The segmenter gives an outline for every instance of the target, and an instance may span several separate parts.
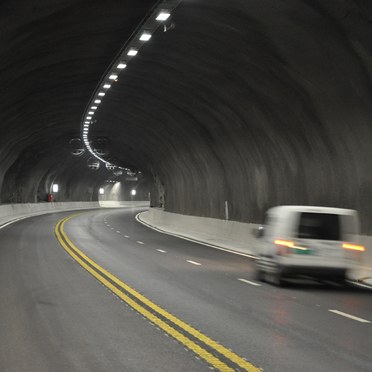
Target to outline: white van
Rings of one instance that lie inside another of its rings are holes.
[[[279,206],[267,210],[265,225],[256,230],[257,244],[257,255],[256,266],[258,279],[280,286],[286,277],[305,276],[344,281],[347,277],[349,270],[359,261],[365,248],[357,243],[359,234],[359,222],[356,210],[323,207],[303,206]]]

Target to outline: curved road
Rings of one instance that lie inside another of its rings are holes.
[[[49,214],[20,221],[0,230],[0,336],[0,371],[205,371],[219,367],[223,370],[253,370],[257,367],[267,371],[372,371],[372,357],[370,349],[372,338],[372,298],[370,290],[361,288],[344,288],[331,283],[321,283],[308,281],[290,283],[287,288],[277,288],[254,281],[253,260],[155,232],[139,223],[134,218],[139,211],[134,209],[106,210],[84,212],[66,221],[60,228],[67,238],[60,238],[63,244],[76,248],[81,253],[86,269],[67,252],[55,235],[55,225],[70,213]],[[114,288],[115,296],[109,288],[115,280],[130,288],[122,295],[120,284]],[[192,326],[193,337],[186,328]],[[176,318],[171,323],[167,314]]]

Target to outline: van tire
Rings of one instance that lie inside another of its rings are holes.
[[[255,276],[257,281],[264,282],[265,282],[265,274],[260,268],[256,267],[256,271]]]
[[[275,286],[281,287],[284,283],[283,278],[283,274],[282,269],[279,265],[275,265],[275,267],[274,271],[269,273],[269,282]]]

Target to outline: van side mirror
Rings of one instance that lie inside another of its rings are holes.
[[[258,239],[262,237],[263,237],[264,233],[264,226],[259,226],[259,227],[254,229],[253,231],[253,235]]]

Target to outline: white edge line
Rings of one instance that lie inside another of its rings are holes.
[[[186,260],[187,262],[194,265],[200,266],[203,264],[190,260]]]
[[[168,253],[165,251],[160,249],[156,249],[158,252],[163,253]]]
[[[141,241],[135,241],[139,244],[144,245],[145,243]]]
[[[90,212],[95,211],[101,209],[99,208],[75,208],[71,209],[67,208],[68,209],[58,210],[42,211],[30,213],[29,215],[18,218],[5,223],[1,225],[0,226],[0,230],[12,224],[22,220],[24,219],[36,217],[45,215],[58,213],[73,212],[78,212],[81,214],[85,212]]]
[[[8,226],[19,221],[27,218],[31,217],[33,216],[26,216],[24,217],[18,218],[14,220],[8,222],[0,226],[0,230],[6,227],[7,226]]]
[[[370,321],[354,316],[340,311],[336,310],[329,309],[328,311],[345,317],[352,319],[359,322],[366,323],[371,323]]]
[[[154,230],[164,234],[173,236],[189,241],[202,245],[217,249],[223,251],[237,255],[246,257],[254,259],[257,259],[257,257],[253,255],[239,252],[226,248],[207,243],[194,239],[190,238],[163,230],[150,225],[139,218],[139,215],[144,212],[140,212],[135,217],[138,222]]]
[[[261,284],[250,281],[242,278],[238,278],[239,281],[255,286],[262,286]]]
[[[357,286],[361,287],[362,288],[370,289],[372,288],[371,285],[360,283],[362,282],[356,282],[348,280],[348,282],[349,282],[354,285]]]

